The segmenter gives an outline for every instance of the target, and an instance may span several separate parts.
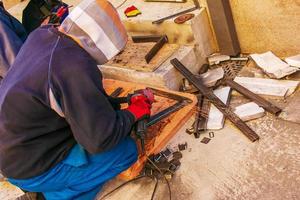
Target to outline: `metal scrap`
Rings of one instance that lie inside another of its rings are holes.
[[[206,137],[204,137],[201,141],[201,143],[208,144],[209,143],[211,139]]]
[[[235,126],[240,129],[245,136],[251,141],[253,142],[259,139],[259,136],[245,123],[232,111],[230,107],[225,104],[214,94],[212,90],[203,85],[202,81],[198,81],[200,80],[186,68],[177,58],[171,60],[171,64],[180,72],[181,72],[183,76],[189,80],[201,93],[203,95],[210,100],[210,102],[214,104]]]
[[[178,17],[174,19],[174,22],[177,24],[182,24],[191,19],[196,15],[189,13],[188,14],[184,14],[180,16],[178,16]]]
[[[198,1],[199,0],[193,0],[194,4],[194,7],[188,9],[177,13],[173,14],[169,16],[165,17],[162,18],[152,22],[152,24],[159,24],[165,21],[166,20],[171,19],[178,16],[194,11],[198,9],[200,9],[200,5]]]

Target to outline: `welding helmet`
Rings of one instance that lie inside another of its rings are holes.
[[[66,34],[70,36],[94,58],[99,65],[103,64],[112,58],[125,48],[127,40],[127,34],[125,29],[115,8],[108,1],[104,0],[83,0],[78,6],[73,9],[61,25],[59,29]]]

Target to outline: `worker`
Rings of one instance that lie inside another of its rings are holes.
[[[110,3],[104,0],[83,0],[68,16],[59,27],[48,25],[42,26],[31,33],[18,54],[14,63],[0,85],[0,169],[10,182],[24,190],[32,192],[42,192],[46,200],[68,200],[73,199],[86,200],[93,199],[106,181],[114,177],[131,166],[137,159],[137,149],[136,144],[130,135],[133,126],[138,120],[150,115],[151,102],[147,95],[136,95],[131,98],[131,102],[126,109],[118,109],[119,105],[113,105],[105,91],[102,84],[102,76],[98,68],[117,54],[126,46],[127,34],[116,11]]]
[[[5,9],[2,1],[0,1],[0,45],[1,43],[0,50],[0,79],[2,79],[6,74],[8,70],[14,61],[16,56],[27,37],[27,34],[24,28],[21,23],[6,11]]]

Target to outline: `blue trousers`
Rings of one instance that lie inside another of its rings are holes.
[[[24,180],[8,179],[11,183],[27,191],[36,192],[42,192],[47,200],[91,200],[95,198],[97,194],[102,188],[103,184],[131,166],[137,159],[137,150],[135,142],[129,137],[128,137],[114,148],[112,150],[94,155],[89,154],[78,144],[74,146],[67,157],[61,162],[45,173],[39,176]]]

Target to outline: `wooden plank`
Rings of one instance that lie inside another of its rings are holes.
[[[253,102],[248,102],[250,103],[243,104],[239,106],[235,107],[234,112],[244,121],[248,121],[259,118],[265,115],[265,110],[261,107],[255,103]]]
[[[194,102],[186,106],[177,112],[172,114],[169,118],[163,120],[157,124],[150,127],[146,139],[146,155],[156,154],[160,152],[165,146],[168,142],[194,113],[194,107],[197,101],[195,95],[188,94],[170,91],[164,90],[165,91],[183,96],[190,99]],[[112,93],[116,88],[121,87],[125,89],[120,96],[125,96],[129,93],[131,93],[135,90],[145,88],[145,86],[139,84],[108,79],[104,79],[104,87],[108,94]],[[120,178],[128,180],[138,175],[140,171],[141,171],[146,160],[146,156],[139,154],[139,158],[137,162],[131,167],[120,175]],[[152,106],[152,115],[153,115],[170,106],[177,102],[176,101],[161,97],[155,96],[156,102]],[[139,146],[139,141],[137,141],[137,145]],[[140,152],[140,146],[139,149]]]
[[[155,44],[155,42],[145,43],[133,43],[132,40],[129,40],[123,52],[116,56],[110,61],[105,65],[107,65],[114,66],[122,68],[133,69],[138,71],[147,72],[152,72],[154,71],[165,61],[179,48],[179,45],[175,44],[165,44],[153,58],[150,62],[151,63],[147,63],[145,59],[145,56],[151,49]]]
[[[256,94],[270,96],[280,97],[284,97],[284,98],[290,95],[295,91],[299,84],[299,81],[281,80],[268,79],[260,78],[240,77],[235,77],[234,81]]]
[[[222,112],[217,109],[212,103],[209,112],[207,125],[207,129],[212,130],[218,130],[223,128],[224,126],[225,118]],[[231,89],[230,87],[225,87],[215,90],[214,89],[214,93],[224,104],[228,105],[230,99],[229,97]]]

